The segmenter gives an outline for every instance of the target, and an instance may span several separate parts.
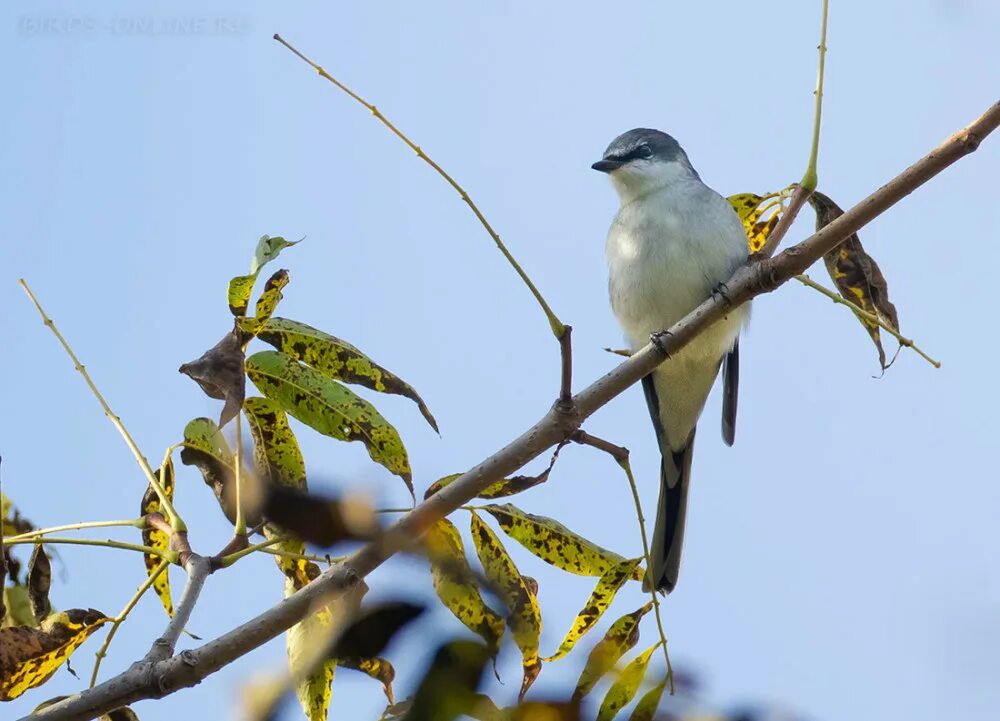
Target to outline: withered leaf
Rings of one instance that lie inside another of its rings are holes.
[[[429,668],[405,710],[404,721],[450,721],[475,709],[479,701],[478,690],[486,664],[491,656],[491,651],[481,643],[463,640],[456,640],[444,644],[438,648]]]
[[[34,549],[29,562],[28,571],[28,588],[31,607],[35,620],[39,623],[51,613],[51,604],[48,596],[51,584],[51,567],[49,559],[42,544],[37,544]]]
[[[389,705],[395,704],[392,683],[395,678],[395,669],[387,659],[379,657],[371,658],[337,658],[337,666],[362,672],[381,683]]]
[[[898,332],[899,328],[897,312],[888,295],[887,283],[876,262],[863,248],[859,236],[855,232],[841,244],[824,255],[824,263],[841,296],[869,313],[877,316],[885,323]],[[825,194],[815,191],[808,198],[816,213],[816,230],[821,229],[843,215],[843,210]],[[878,351],[880,364],[883,370],[887,368],[885,352],[882,345],[879,326],[869,319],[857,316],[870,336]]]
[[[19,626],[0,629],[0,702],[16,698],[26,691],[47,681],[78,646],[101,625],[110,619],[97,610],[75,609],[50,615],[39,629]]]
[[[549,475],[551,469],[546,469],[540,474],[533,476],[527,476],[521,475],[501,480],[489,486],[477,495],[478,498],[487,499],[496,499],[517,494],[545,482]],[[424,496],[425,500],[453,482],[463,475],[462,472],[445,476],[432,483],[425,492]]]
[[[242,337],[234,330],[228,333],[214,346],[207,351],[198,359],[180,366],[179,372],[192,378],[210,398],[225,401],[220,417],[219,426],[223,426],[237,415],[241,409],[245,395],[244,353]]]
[[[405,626],[413,621],[425,611],[424,606],[402,601],[390,601],[372,605],[362,609],[360,613],[340,634],[329,651],[329,657],[339,659],[362,658],[368,659],[376,657],[383,652],[394,636]]]
[[[340,499],[308,494],[272,484],[268,489],[262,512],[264,517],[306,541],[326,548],[342,541],[371,538],[377,529],[372,506],[359,498],[346,498]],[[355,653],[350,655],[376,655]]]

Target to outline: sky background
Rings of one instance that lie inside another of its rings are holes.
[[[5,341],[0,430],[4,489],[38,525],[135,516],[145,484],[134,461],[15,282],[26,278],[149,457],[157,460],[191,418],[219,411],[177,367],[216,342],[232,321],[224,299],[227,279],[244,271],[260,234],[309,238],[280,258],[293,277],[280,311],[352,342],[417,387],[441,424],[439,439],[405,398],[375,398],[408,445],[418,489],[486,457],[543,415],[557,392],[558,353],[543,316],[458,196],[373,118],[271,39],[278,32],[374,103],[464,184],[564,321],[573,324],[578,389],[618,362],[601,348],[622,343],[606,297],[605,232],[618,203],[606,179],[588,168],[615,135],[635,126],[659,127],[678,137],[705,181],[723,194],[777,190],[802,176],[810,138],[820,3],[796,0],[756,7],[734,2],[364,3],[10,2],[0,7],[0,66],[5,103],[0,119],[0,311]],[[701,680],[706,709],[760,704],[811,719],[995,720],[1000,703],[1000,486],[996,483],[995,289],[988,272],[1000,263],[997,199],[1000,138],[995,138],[863,230],[861,238],[884,270],[904,331],[944,364],[939,371],[907,351],[880,380],[875,349],[847,310],[794,283],[758,301],[744,341],[738,440],[729,450],[718,437],[719,398],[713,393],[699,435],[681,581],[664,606],[673,660]],[[843,206],[852,205],[985,110],[1000,88],[1000,6],[990,0],[832,1],[819,187]],[[628,556],[641,552],[630,494],[614,463],[593,450],[568,448],[548,483],[514,500]],[[117,613],[143,578],[140,559],[126,552],[62,547],[53,603]],[[206,638],[244,621],[280,598],[280,579],[269,557],[253,557],[211,578],[189,626]],[[284,642],[275,641],[188,691],[134,707],[143,720],[232,718],[241,687],[253,673],[282,667]],[[385,506],[400,506],[409,498],[400,482],[371,463],[360,444],[342,444],[300,428],[313,488],[370,490]],[[641,392],[636,387],[595,415],[585,428],[631,449],[647,512],[654,516],[658,459]],[[555,648],[594,583],[550,568],[509,544],[523,571],[538,578],[544,618],[543,653]],[[231,533],[196,471],[182,468],[176,492],[196,549],[213,554]],[[431,646],[464,629],[442,609],[395,648],[397,698],[406,697]],[[124,626],[101,673],[106,679],[143,653],[166,619],[151,595]],[[543,670],[536,694],[572,688],[584,656],[612,619],[644,602],[638,586],[626,588],[578,653]],[[344,670],[335,681],[331,719],[374,719],[385,704],[377,683]],[[429,598],[431,584],[416,562],[395,560],[371,576],[372,598],[403,592]],[[61,669],[51,682],[3,708],[4,717],[18,717],[45,699],[83,685]],[[516,652],[504,650],[500,698],[509,701],[519,684]],[[72,661],[86,680],[99,641],[91,640]],[[805,238],[814,222],[806,209],[788,239]],[[639,649],[656,637],[648,618]]]

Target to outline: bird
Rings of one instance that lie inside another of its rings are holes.
[[[591,168],[607,174],[621,201],[605,240],[611,307],[632,349],[642,348],[715,293],[725,294],[725,281],[748,260],[749,250],[743,225],[728,201],[704,183],[677,140],[660,130],[637,128],[617,136]],[[641,381],[661,455],[659,502],[644,587],[668,594],[676,587],[680,565],[696,425],[721,367],[724,379],[722,434],[726,445],[734,443],[739,377],[739,335],[749,316],[748,304],[733,308]]]

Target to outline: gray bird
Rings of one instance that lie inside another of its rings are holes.
[[[608,174],[619,196],[621,205],[608,233],[606,251],[609,268],[609,289],[612,308],[632,349],[642,348],[654,334],[669,328],[715,292],[748,258],[747,239],[740,221],[727,200],[703,183],[676,139],[660,131],[640,128],[628,131],[615,139],[592,168]],[[750,312],[745,304],[718,321],[641,381],[662,456],[660,496],[645,586],[670,593],[678,580],[696,424],[721,366],[724,377],[722,435],[728,446],[734,442],[738,381],[738,336]]]

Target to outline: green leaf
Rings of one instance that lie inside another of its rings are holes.
[[[522,663],[524,674],[519,699],[523,697],[533,683],[541,669],[541,662],[538,653],[541,624],[540,610],[537,600],[497,536],[479,517],[476,513],[472,511],[471,526],[473,540],[486,577],[494,585],[510,610],[507,622],[515,641],[522,653]]]
[[[228,288],[227,295],[228,304],[231,312],[234,316],[245,316],[249,305],[250,298],[256,278],[256,273],[251,275],[239,276],[231,278]]]
[[[424,540],[428,560],[430,564],[434,589],[443,604],[468,628],[482,637],[490,648],[497,649],[504,631],[504,619],[484,602],[467,560],[461,537],[456,527],[445,518],[433,524],[427,531]]]
[[[160,600],[168,616],[173,617],[173,608],[168,573],[164,571],[158,575],[153,584],[153,588]],[[142,531],[142,541],[145,546],[163,550],[169,549],[170,543],[170,536],[161,530],[145,527]],[[169,500],[173,501],[174,485],[174,469],[172,460],[168,458],[166,465],[162,469],[158,469],[154,474],[158,480],[162,479],[163,489]],[[151,513],[163,512],[157,492],[149,484],[141,502],[140,515],[144,516]],[[143,557],[144,564],[148,575],[152,575],[160,564],[160,557],[146,553]]]
[[[645,694],[642,697],[634,709],[630,717],[630,721],[653,721],[654,716],[661,700],[663,694],[668,682],[668,678],[664,677],[663,681]]]
[[[489,505],[482,508],[497,520],[504,532],[542,560],[571,573],[587,576],[602,576],[625,560],[622,556],[601,547],[550,518],[527,513],[511,504]],[[642,580],[643,571],[637,567],[633,575],[636,580]]]
[[[184,465],[194,465],[201,471],[204,481],[213,491],[225,515],[230,522],[235,523],[235,489],[233,468],[234,456],[219,427],[210,419],[202,417],[191,420],[184,429],[181,460]],[[251,506],[249,497],[243,502],[248,526],[255,526],[260,523],[259,512]]]
[[[537,476],[516,476],[502,480],[490,485],[475,497],[484,499],[493,499],[510,496],[524,491],[545,482],[549,475],[551,469],[547,469]],[[464,474],[456,473],[440,478],[429,486],[424,495],[425,500],[453,482]]]
[[[641,559],[638,558],[626,561],[608,570],[599,580],[593,592],[574,621],[572,627],[554,655],[542,660],[548,662],[554,661],[569,653],[577,643],[597,622],[611,603],[617,592],[628,579],[633,577]]]
[[[646,650],[627,665],[608,691],[598,712],[597,721],[611,721],[634,697],[644,677],[650,659],[654,651],[660,646],[660,641]]]
[[[277,402],[263,397],[251,397],[244,400],[243,408],[248,420],[255,447],[255,463],[261,476],[284,487],[301,491],[307,490],[306,472],[304,460],[296,438],[288,422],[286,414]]]
[[[413,496],[412,475],[406,450],[395,428],[386,421],[371,404],[322,374],[282,353],[274,351],[260,351],[246,360],[246,370],[250,379],[265,396],[279,403],[286,412],[315,430],[338,440],[363,442],[372,459],[403,479]]]
[[[645,614],[652,609],[653,603],[649,602],[638,609],[617,619],[608,630],[602,640],[597,643],[590,653],[573,694],[573,699],[580,699],[587,695],[602,678],[628,650],[635,646],[639,639],[639,623]]]
[[[333,620],[331,610],[324,608],[290,628],[285,636],[290,670],[293,676],[301,675],[304,664],[310,664],[315,654],[312,642],[317,638],[328,637]],[[336,661],[330,660],[321,664],[319,668],[296,684],[296,694],[308,721],[326,721],[331,694],[331,688],[336,668]]]
[[[279,236],[273,237],[264,234],[259,240],[250,266],[250,274],[255,276],[263,266],[277,257],[283,249],[297,244],[302,241],[288,241],[284,238]]]
[[[330,378],[365,387],[378,392],[404,396],[415,402],[424,417],[434,430],[438,430],[435,419],[415,389],[397,376],[377,364],[353,345],[303,323],[283,318],[271,318],[257,332],[257,337],[288,355],[306,363]]]

